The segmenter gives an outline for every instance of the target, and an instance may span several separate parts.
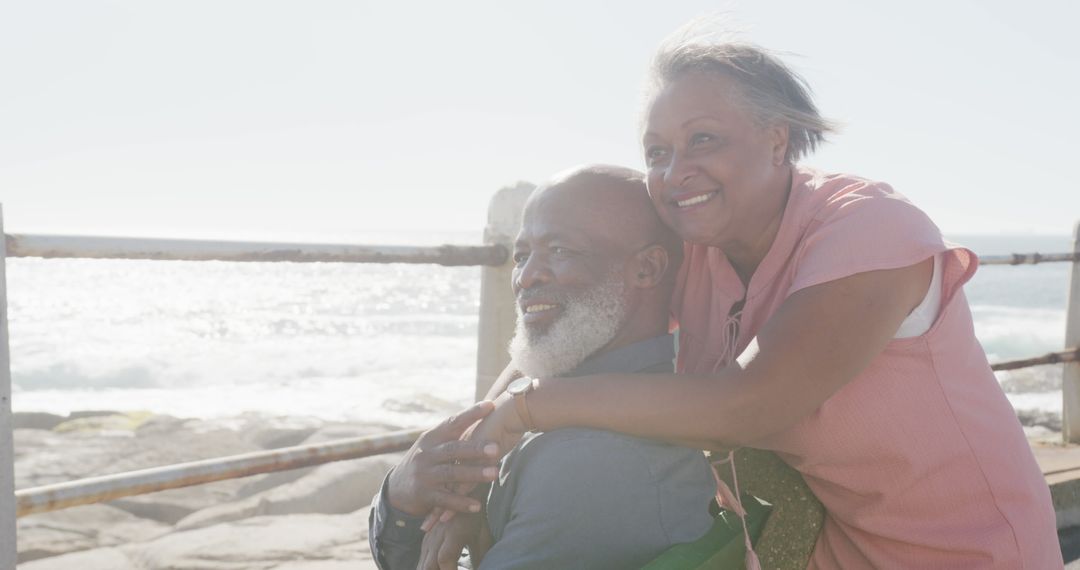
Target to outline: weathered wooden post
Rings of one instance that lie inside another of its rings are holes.
[[[1080,443],[1080,360],[1063,363],[1063,434],[1066,443]],[[1080,259],[1073,258],[1066,316],[1065,347],[1074,349],[1080,345]],[[1073,255],[1080,254],[1080,222],[1077,222],[1074,232]]]
[[[511,290],[512,255],[508,254],[507,258],[501,266],[482,266],[478,332],[477,373],[475,396],[477,400],[483,398],[495,380],[509,362],[507,347],[514,330],[516,318],[514,297]],[[521,213],[526,199],[534,187],[531,183],[519,182],[515,186],[505,187],[496,192],[489,204],[487,224],[484,231],[484,245],[502,245],[512,252],[512,245],[521,224]]]
[[[11,388],[10,359],[8,339],[6,285],[6,241],[3,229],[3,212],[0,204],[0,570],[14,570],[16,562],[16,515],[14,486],[13,422],[11,408]]]

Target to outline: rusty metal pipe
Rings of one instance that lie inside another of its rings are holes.
[[[337,440],[324,443],[291,447],[178,464],[77,480],[68,482],[23,489],[15,492],[17,517],[106,501],[123,497],[278,471],[282,471],[337,461],[360,458],[408,449],[423,430],[404,430],[377,435]]]
[[[1080,262],[1080,253],[1054,253],[1050,254],[1030,253],[1025,254],[1016,253],[1007,255],[979,256],[979,265],[1030,265],[1051,262]]]
[[[1080,347],[1064,350],[1063,351],[1050,353],[1036,357],[999,362],[991,365],[991,369],[995,371],[1000,371],[1011,370],[1041,365],[1046,365],[1080,361]]]
[[[448,266],[502,265],[510,255],[503,245],[470,246],[460,245],[417,246],[323,244],[259,242],[242,242],[203,240],[17,234],[5,234],[7,257],[123,259],[258,262],[284,261],[293,262],[411,263],[416,264],[435,264]]]

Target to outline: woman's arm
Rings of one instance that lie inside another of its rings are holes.
[[[829,397],[857,376],[890,341],[903,319],[923,300],[932,271],[932,259],[905,268],[866,272],[800,290],[789,297],[757,334],[758,353],[741,356],[739,365],[729,367],[715,375],[598,375],[587,378],[543,378],[528,396],[529,411],[540,430],[574,426],[604,429],[638,436],[675,441],[708,441],[717,446],[748,443],[790,427],[816,410]],[[498,397],[495,411],[479,425],[476,435],[507,442],[513,441],[524,428],[508,395]]]
[[[522,377],[522,373],[518,371],[513,361],[511,361],[498,376],[489,389],[484,399],[489,400],[493,400],[503,393],[511,382],[516,379]]]

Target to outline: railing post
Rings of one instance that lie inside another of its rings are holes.
[[[14,472],[13,421],[11,407],[11,388],[10,359],[8,337],[6,283],[6,241],[3,237],[3,210],[0,204],[0,569],[11,570],[15,569],[17,544],[16,539],[16,511],[14,491]]]
[[[509,255],[507,259],[501,266],[484,266],[481,270],[481,286],[478,331],[477,372],[475,395],[477,400],[483,398],[495,380],[509,362],[507,350],[516,323],[515,301],[511,288],[512,259]],[[534,186],[526,182],[520,182],[514,186],[502,188],[494,195],[489,204],[487,224],[484,233],[484,245],[502,245],[511,251],[513,242],[520,227],[523,206]]]
[[[1064,362],[1063,379],[1063,435],[1066,443],[1080,443],[1080,361]],[[1066,319],[1065,344],[1067,349],[1080,346],[1080,261],[1074,260],[1072,264]],[[1080,253],[1080,222],[1077,222],[1074,232],[1073,252]]]

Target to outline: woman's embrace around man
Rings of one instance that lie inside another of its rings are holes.
[[[512,450],[526,432],[584,428],[712,449],[746,446],[773,451],[802,475],[827,512],[809,564],[811,568],[1060,568],[1062,564],[1049,492],[1013,411],[997,383],[977,340],[962,287],[976,271],[978,260],[970,250],[945,242],[931,219],[888,185],[853,175],[821,172],[800,165],[832,128],[818,112],[803,81],[776,58],[755,46],[679,38],[662,45],[654,62],[641,134],[648,194],[659,217],[686,245],[669,309],[677,330],[678,352],[675,373],[598,373],[578,377],[538,376],[523,396],[506,393],[514,363],[490,392],[495,407],[467,437],[474,442],[496,442],[502,454]],[[516,259],[523,272],[531,259]],[[459,502],[440,505],[466,511]],[[563,308],[551,302],[553,315]]]

